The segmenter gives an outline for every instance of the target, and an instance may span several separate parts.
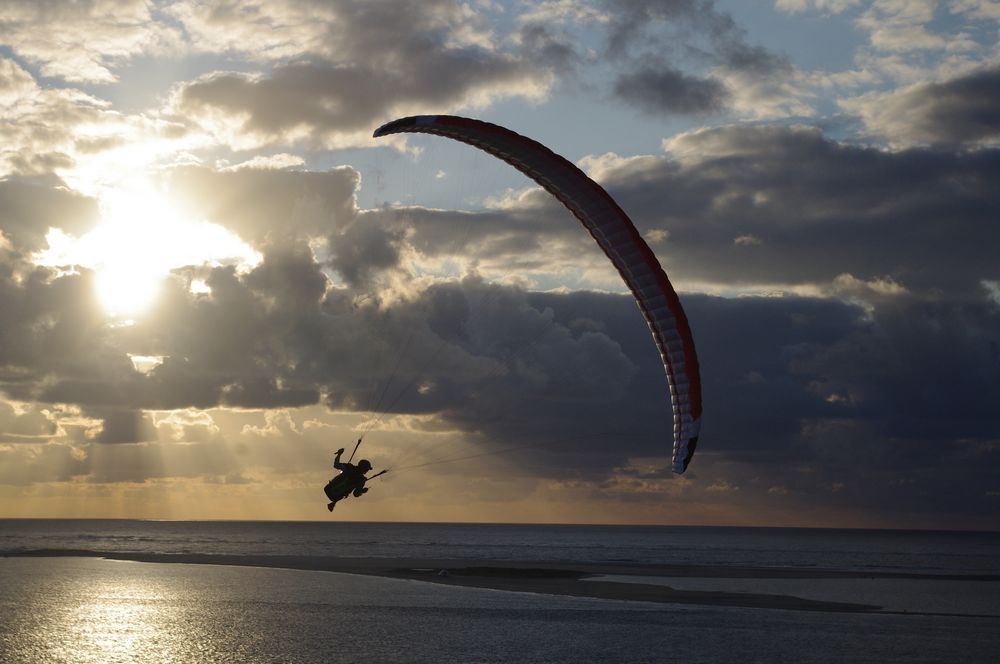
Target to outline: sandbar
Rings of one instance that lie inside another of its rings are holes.
[[[598,580],[602,575],[635,576],[729,578],[883,578],[1000,580],[997,575],[962,575],[859,572],[805,568],[780,568],[737,566],[677,565],[625,563],[578,563],[535,561],[405,558],[347,558],[328,556],[250,555],[98,552],[79,550],[38,550],[7,554],[22,556],[80,556],[141,562],[246,566],[332,572],[375,576],[465,587],[613,600],[751,608],[836,612],[875,612],[882,608],[875,605],[812,600],[788,595],[675,589],[668,586]]]

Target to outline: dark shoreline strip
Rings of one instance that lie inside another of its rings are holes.
[[[811,600],[792,596],[711,591],[677,590],[669,586],[584,580],[595,575],[581,572],[574,578],[568,578],[564,575],[549,576],[534,574],[528,577],[521,574],[501,575],[494,567],[488,575],[471,574],[461,568],[448,570],[446,575],[423,569],[410,569],[394,570],[380,576],[464,587],[487,588],[497,590],[626,601],[732,607],[833,612],[874,612],[880,610],[880,606]]]

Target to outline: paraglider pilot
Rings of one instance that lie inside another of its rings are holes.
[[[371,470],[372,466],[368,460],[362,459],[355,465],[349,462],[341,462],[341,456],[345,450],[342,448],[336,451],[333,467],[341,472],[325,486],[324,490],[330,501],[327,506],[328,510],[332,512],[337,502],[353,494],[354,497],[359,497],[369,490],[364,486],[367,479],[365,473]]]

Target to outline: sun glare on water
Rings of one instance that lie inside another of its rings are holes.
[[[164,279],[171,270],[184,266],[234,264],[245,270],[260,262],[260,255],[229,231],[218,225],[185,217],[166,197],[151,187],[110,191],[101,197],[101,224],[83,236],[73,237],[55,228],[46,236],[50,247],[35,257],[36,264],[55,266],[80,265],[94,270],[97,296],[108,314],[115,317],[129,318],[139,315],[154,303]],[[205,292],[203,282],[196,282],[195,292]]]

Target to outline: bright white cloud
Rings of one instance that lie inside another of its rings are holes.
[[[858,25],[869,32],[872,45],[879,50],[901,52],[943,48],[947,42],[942,36],[929,31],[926,26],[933,19],[937,0],[876,0],[857,20]]]
[[[546,0],[542,2],[530,3],[526,11],[518,15],[518,20],[525,23],[533,22],[540,23],[562,23],[566,22],[591,23],[608,23],[611,19],[609,12],[585,0]]]
[[[1000,21],[1000,0],[950,0],[948,7],[951,12],[960,14],[964,14],[972,18],[987,19],[996,21]]]
[[[711,72],[714,78],[723,82],[728,90],[732,109],[740,117],[753,120],[773,120],[791,117],[811,117],[816,113],[810,98],[815,96],[804,84],[807,79],[801,73],[790,68],[786,71],[780,70],[765,76],[752,72],[721,68]]]
[[[143,53],[158,52],[163,53],[176,46],[179,35],[174,29],[154,19],[152,3],[147,0],[84,0],[76,2],[21,0],[5,0],[0,6],[0,23],[4,42],[29,61],[39,64],[43,75],[75,82],[112,82],[117,79],[113,71],[115,66]]]
[[[221,170],[228,172],[247,169],[266,170],[276,170],[301,167],[305,165],[305,161],[301,156],[285,153],[281,153],[268,156],[258,155],[248,160],[229,166],[225,166]]]
[[[812,9],[834,13],[840,13],[849,8],[855,7],[862,4],[863,0],[775,0],[775,5],[778,10],[789,12],[803,12]]]

